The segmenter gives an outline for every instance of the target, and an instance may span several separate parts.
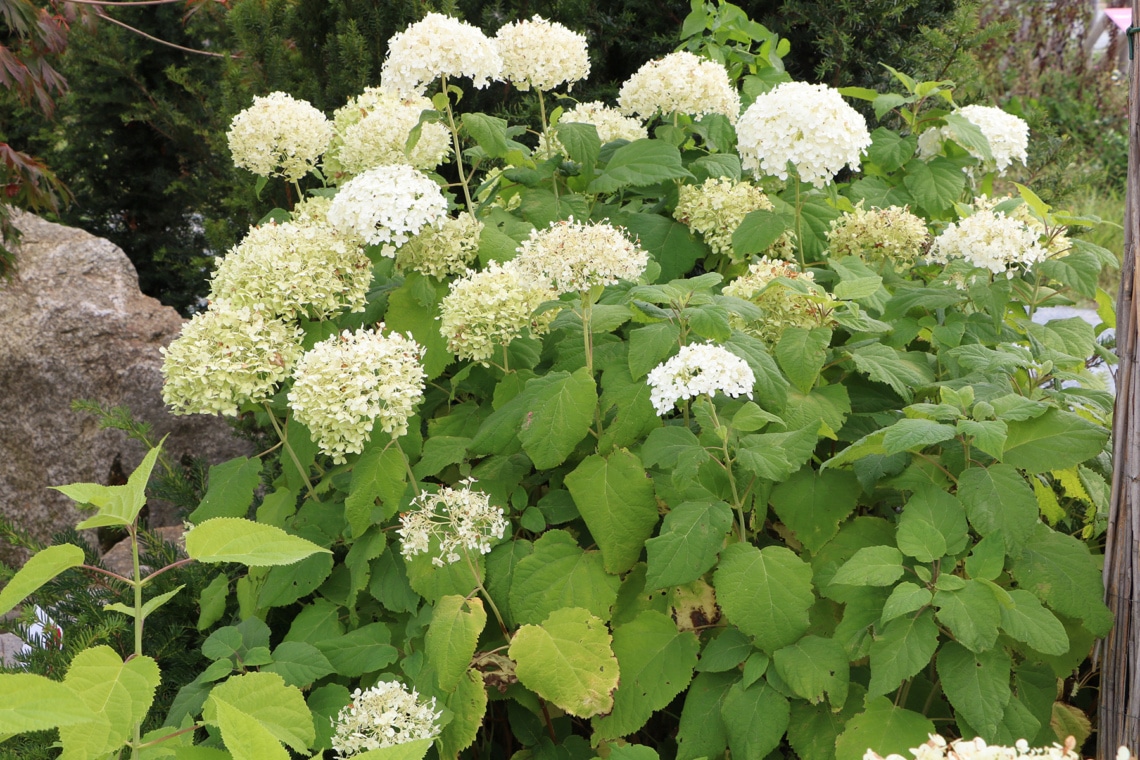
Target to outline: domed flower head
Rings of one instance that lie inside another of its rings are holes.
[[[362,329],[354,333],[345,331],[317,344],[297,362],[294,385],[287,398],[297,420],[306,425],[320,449],[338,464],[344,462],[346,453],[359,453],[377,428],[395,438],[407,433],[408,419],[423,396],[425,376],[421,361],[425,350],[413,340],[395,332],[385,337],[382,332]]]
[[[481,272],[471,272],[452,283],[450,292],[441,302],[440,333],[448,342],[448,349],[463,358],[486,363],[498,348],[507,346],[526,329],[533,335],[544,334],[556,313],[553,309],[536,315],[535,311],[542,303],[557,299],[557,294],[543,283],[521,276],[509,261],[505,267],[493,262]]]
[[[590,66],[586,38],[556,22],[550,22],[536,15],[530,20],[517,21],[500,28],[495,38],[503,63],[503,77],[525,92],[532,87],[543,92],[549,92],[565,82],[571,90],[573,83],[589,76]]]
[[[924,222],[905,208],[893,206],[883,209],[864,209],[861,202],[853,212],[847,213],[832,221],[828,237],[829,248],[832,256],[857,256],[868,262],[886,262],[897,268],[907,268],[922,256],[930,235]]]
[[[980,210],[950,225],[935,238],[930,250],[930,259],[940,263],[947,263],[956,259],[962,259],[979,268],[986,269],[995,274],[1004,274],[1008,277],[1012,277],[1017,267],[1028,267],[1047,258],[1049,252],[1040,242],[1040,234],[1023,221],[999,211]]]
[[[651,388],[651,402],[660,417],[673,410],[678,401],[705,395],[712,397],[719,392],[734,398],[744,394],[751,400],[755,379],[754,373],[747,363],[721,346],[710,343],[702,344],[692,344],[682,347],[678,353],[649,372],[647,381]]]
[[[439,228],[447,214],[447,202],[438,184],[426,175],[407,165],[389,165],[376,167],[357,176],[341,187],[328,211],[328,221],[342,233],[355,235],[371,245],[384,245],[384,255],[394,258],[396,249],[429,225]]]
[[[627,114],[636,114],[647,120],[659,113],[665,116],[676,112],[700,117],[712,113],[724,114],[731,122],[736,123],[740,110],[740,99],[723,65],[685,51],[679,51],[645,64],[622,85],[618,99],[620,109]]]
[[[435,711],[435,697],[422,701],[415,688],[409,691],[397,682],[379,682],[367,690],[355,689],[351,703],[340,711],[335,723],[331,744],[340,756],[346,758],[360,753],[426,739],[434,739],[442,731],[438,724],[443,712]]]
[[[297,180],[313,169],[328,146],[332,135],[332,125],[322,113],[307,102],[295,99],[283,92],[276,92],[264,97],[255,97],[252,106],[233,117],[227,137],[235,165],[265,177],[279,176],[291,181]]]
[[[372,264],[357,241],[340,234],[328,224],[269,224],[252,229],[243,241],[219,261],[211,284],[211,300],[224,300],[236,306],[262,305],[267,313],[289,319],[300,315],[323,320],[346,309],[356,312],[364,310],[366,294],[372,278]]]
[[[402,270],[412,270],[441,279],[446,276],[465,272],[477,253],[483,224],[469,212],[462,212],[455,218],[447,218],[439,228],[428,226],[396,251],[396,266]]]
[[[776,344],[787,327],[817,327],[825,324],[835,303],[814,281],[812,272],[801,272],[795,263],[761,257],[749,267],[749,271],[724,287],[722,294],[753,302],[763,310],[765,316],[761,320],[747,322],[733,314],[730,320],[736,328],[760,338],[771,345]]]
[[[500,79],[503,62],[496,45],[477,28],[463,21],[437,13],[429,13],[425,18],[392,37],[388,44],[388,55],[382,66],[381,81],[383,89],[400,93],[422,95],[429,84],[441,77],[470,77],[477,88],[485,88],[490,81]]]
[[[488,494],[471,488],[475,481],[469,479],[461,482],[462,488],[456,489],[444,486],[436,493],[423,492],[413,499],[409,510],[401,515],[401,527],[397,531],[401,538],[401,552],[407,560],[419,554],[437,551],[431,562],[439,567],[461,561],[463,557],[461,551],[477,554],[488,554],[491,550],[493,542],[502,538],[508,526],[502,508],[490,506]]]
[[[573,123],[594,125],[602,145],[619,139],[631,142],[648,137],[648,131],[640,120],[625,116],[618,110],[597,101],[593,101],[579,104],[564,112],[559,120],[558,125]],[[564,149],[557,137],[557,126],[551,135],[543,134],[539,136],[538,154],[546,155],[550,152],[563,153]]]
[[[954,111],[978,128],[989,143],[992,162],[987,160],[983,155],[969,145],[961,145],[973,156],[983,162],[983,169],[1001,174],[1015,161],[1026,164],[1029,134],[1029,128],[1026,121],[999,108],[979,105],[970,105]],[[944,139],[955,139],[954,130],[949,126],[944,126],[939,129],[928,129],[919,136],[918,148],[921,157],[927,158],[940,153]]]
[[[577,223],[572,219],[554,222],[545,230],[532,232],[530,238],[522,243],[512,265],[523,279],[549,282],[558,294],[587,291],[596,286],[613,285],[621,280],[636,281],[644,271],[648,262],[648,254],[627,238],[621,229],[606,223]]]
[[[381,165],[406,163],[422,170],[432,170],[448,157],[451,150],[451,136],[446,127],[439,122],[424,122],[420,127],[419,137],[411,149],[407,148],[408,139],[424,111],[432,111],[434,107],[428,98],[417,95],[401,95],[376,88],[367,88],[364,92],[336,111],[333,120],[335,133],[324,163],[325,173],[338,181]]]
[[[871,142],[865,119],[845,102],[837,90],[826,86],[788,81],[759,96],[737,123],[738,149],[744,169],[787,179],[789,162],[793,165],[800,179],[819,188],[826,186],[845,165],[857,170],[863,154]]]
[[[247,402],[260,403],[271,397],[302,354],[300,328],[276,318],[258,304],[235,307],[224,302],[215,302],[209,310],[196,315],[183,326],[180,336],[163,350],[163,399],[174,414],[210,414],[237,415],[239,406]]]
[[[747,181],[738,181],[726,178],[710,178],[700,185],[684,185],[679,188],[679,198],[677,206],[673,213],[673,217],[701,235],[705,241],[715,253],[733,257],[732,239],[734,233],[748,213],[757,210],[771,210],[773,205],[764,192],[758,187]],[[794,256],[794,248],[790,234],[784,234],[772,246],[776,255],[785,256]]]

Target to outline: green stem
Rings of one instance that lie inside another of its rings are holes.
[[[552,152],[549,137],[549,127],[545,108],[543,91],[536,87],[535,90],[538,96],[540,111],[541,126],[543,135],[547,137],[546,146],[546,157],[549,158]]]
[[[592,304],[590,300],[589,295],[586,291],[581,291],[580,295],[582,302],[582,312],[581,316],[583,328],[583,337],[586,367],[592,378],[593,375],[592,337],[591,326]]]
[[[138,546],[137,527],[137,518],[136,522],[128,526],[128,530],[132,551],[133,577],[132,584],[134,591],[134,655],[141,657],[143,653],[143,625],[144,625],[141,570]],[[141,720],[135,722],[133,730],[132,758],[137,756],[139,747],[141,743]]]
[[[417,479],[414,473],[407,453],[401,448],[400,449],[401,455],[404,462],[406,471],[413,486],[416,496],[419,496],[421,492]],[[387,445],[398,445],[395,438]]]
[[[501,614],[490,595],[485,588],[479,578],[479,574],[477,568],[471,559],[468,551],[465,546],[463,549],[463,555],[472,574],[472,577],[476,584],[476,588],[487,603],[499,624],[503,634],[508,642],[512,641],[512,637],[506,624]]]
[[[448,122],[452,135],[458,171],[466,204],[467,210],[473,212],[475,207],[471,197],[468,179],[465,170],[462,154],[462,150],[458,128],[456,123],[447,88],[447,77],[441,77],[441,88],[445,97]]]
[[[264,403],[263,405],[267,412],[274,428],[281,442],[304,481],[311,499],[315,502],[320,503],[320,499],[317,496],[308,475],[307,469],[301,465],[300,461],[292,447],[289,443],[285,434],[278,422],[268,403]]]
[[[733,470],[733,460],[729,452],[727,430],[722,440],[722,450],[724,454],[724,461],[722,465],[727,473],[733,497],[733,506],[739,521],[739,540],[743,543],[747,543],[747,531],[744,507],[738,491]],[[708,398],[712,418],[718,430],[722,427],[711,397]]]

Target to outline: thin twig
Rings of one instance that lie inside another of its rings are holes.
[[[181,51],[205,56],[221,58],[229,58],[231,54],[224,54],[190,48],[158,38],[116,19],[112,17],[102,10],[97,10],[96,15],[112,23],[152,41]],[[129,5],[141,3],[125,3]],[[69,3],[75,0],[68,0]],[[102,3],[94,3],[98,5]]]

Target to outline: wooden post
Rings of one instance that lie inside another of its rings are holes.
[[[1121,745],[1140,752],[1140,621],[1136,617],[1136,597],[1140,590],[1140,408],[1140,370],[1136,351],[1140,334],[1140,312],[1136,298],[1140,276],[1137,260],[1140,244],[1140,54],[1129,60],[1129,148],[1124,237],[1124,256],[1117,307],[1117,351],[1119,366],[1116,379],[1117,397],[1114,411],[1113,478],[1104,570],[1105,600],[1116,620],[1113,628],[1099,650],[1100,669],[1099,730],[1097,748],[1097,760],[1111,760]],[[1132,0],[1132,27],[1140,26],[1140,0]]]

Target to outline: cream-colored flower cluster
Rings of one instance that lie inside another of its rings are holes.
[[[999,206],[1004,206],[1003,213],[1025,224],[1027,228],[1039,236],[1039,240],[1046,248],[1048,257],[1059,256],[1071,251],[1072,243],[1063,225],[1057,225],[1049,238],[1045,239],[1050,233],[1044,222],[1034,216],[1029,205],[1009,195],[991,198],[985,195],[979,195],[968,207],[978,210],[994,211]]]
[[[174,414],[210,414],[237,415],[239,406],[247,402],[260,403],[271,397],[302,354],[301,341],[303,334],[299,327],[276,318],[258,304],[236,307],[217,301],[209,310],[196,315],[183,326],[180,336],[163,350],[163,399]]]
[[[470,213],[465,211],[454,218],[447,218],[439,229],[429,226],[398,249],[396,253],[396,266],[402,270],[412,270],[441,279],[449,275],[464,273],[477,254],[483,224]]]
[[[826,86],[799,82],[786,82],[759,96],[737,123],[738,149],[744,169],[787,179],[790,162],[800,179],[819,188],[825,187],[844,166],[856,170],[871,141],[864,117],[847,104],[837,90]]]
[[[364,92],[336,111],[333,120],[335,133],[324,163],[326,174],[334,179],[354,176],[374,167],[387,164],[406,163],[420,170],[433,170],[450,155],[451,149],[451,134],[442,123],[428,121],[421,125],[419,138],[411,149],[406,149],[409,135],[419,122],[421,114],[434,108],[429,98],[412,94],[402,95],[377,88],[367,88]]]
[[[535,311],[543,302],[557,300],[557,293],[540,282],[521,276],[511,262],[504,266],[495,261],[481,272],[471,272],[452,283],[450,292],[441,302],[440,333],[447,339],[448,349],[462,358],[486,363],[500,346],[507,346],[526,329],[534,336],[544,334],[557,311],[551,310],[536,315]]]
[[[307,102],[295,99],[283,92],[275,92],[263,97],[255,97],[252,105],[235,116],[227,134],[228,142],[235,165],[265,177],[279,176],[291,181],[297,180],[313,169],[328,146],[332,136],[332,125],[322,113]]]
[[[715,253],[733,257],[732,239],[734,233],[747,214],[756,210],[769,210],[774,207],[767,195],[758,187],[747,181],[738,181],[727,178],[710,178],[700,185],[684,185],[679,188],[679,199],[673,217],[700,234]],[[793,235],[785,232],[769,250],[771,254],[781,257],[789,257],[794,255]]]
[[[621,280],[636,281],[644,271],[648,263],[648,254],[625,236],[622,230],[607,223],[578,223],[572,219],[554,222],[545,230],[534,230],[518,249],[518,256],[511,262],[523,278],[535,281],[548,281],[559,294],[588,291],[596,286],[613,285]]]
[[[334,198],[328,213],[328,221],[342,233],[354,235],[373,245],[384,245],[384,255],[394,258],[396,250],[428,225],[440,227],[447,213],[447,202],[438,184],[426,175],[408,165],[394,164],[371,169],[357,176],[342,186]]]
[[[551,22],[536,15],[530,20],[517,21],[500,28],[495,38],[503,63],[502,76],[524,92],[532,87],[543,92],[549,92],[565,82],[571,90],[573,83],[586,78],[590,70],[587,42],[585,37],[556,22]]]
[[[503,62],[495,43],[476,27],[454,18],[437,13],[429,13],[425,18],[393,36],[388,43],[388,54],[381,71],[381,85],[384,89],[404,94],[422,95],[429,84],[441,77],[470,77],[476,88],[485,88],[491,80],[500,80]]]
[[[660,417],[672,411],[678,401],[704,395],[712,397],[719,392],[734,398],[744,394],[751,400],[756,377],[747,363],[721,346],[710,343],[685,345],[678,353],[649,372],[647,381],[651,388],[651,402]]]
[[[598,101],[583,102],[562,113],[558,125],[571,123],[588,124],[595,126],[602,145],[619,139],[631,142],[648,137],[648,131],[642,122],[635,118],[625,116],[619,111]],[[547,155],[551,153],[564,153],[564,149],[557,137],[557,126],[553,135],[544,134],[539,136],[538,155]]]
[[[461,551],[473,554],[486,554],[491,551],[492,542],[503,538],[508,525],[501,508],[490,505],[488,494],[471,488],[475,481],[467,479],[462,481],[459,490],[444,486],[436,493],[422,493],[413,500],[408,511],[400,515],[401,527],[396,531],[401,537],[401,552],[407,560],[419,554],[431,552],[433,539],[438,545],[438,554],[432,557],[432,563],[439,567],[463,560]]]
[[[979,105],[970,105],[954,111],[979,128],[989,145],[993,161],[984,163],[985,170],[1003,173],[1015,160],[1026,165],[1029,134],[1029,128],[1026,121],[999,108]],[[954,133],[950,127],[945,126],[940,129],[928,129],[920,134],[918,144],[920,158],[928,158],[941,152],[943,139],[953,139]],[[981,161],[985,158],[966,145],[961,146]]]
[[[699,57],[687,51],[680,51],[646,63],[621,86],[618,98],[619,108],[626,114],[635,114],[647,120],[659,113],[665,117],[675,112],[699,117],[715,113],[723,114],[735,125],[740,112],[740,99],[728,76],[727,70],[717,62]]]
[[[976,267],[986,269],[993,273],[1012,277],[1017,266],[1028,267],[1048,257],[1048,251],[1039,241],[1039,231],[1030,228],[1025,222],[1001,212],[980,210],[950,225],[934,239],[929,256],[932,261],[943,263],[956,259],[964,259]]]
[[[308,196],[298,201],[294,206],[291,212],[291,223],[300,226],[308,226],[329,227],[328,212],[331,207],[332,199],[324,196]]]
[[[211,284],[211,301],[221,300],[240,307],[262,305],[268,314],[289,319],[301,316],[317,319],[326,319],[346,309],[355,312],[364,311],[366,294],[372,278],[372,264],[357,241],[340,234],[327,224],[269,224],[255,228],[218,263]]]
[[[763,310],[765,316],[759,321],[746,321],[733,314],[730,321],[736,328],[760,338],[771,345],[776,344],[787,327],[817,327],[826,324],[835,303],[814,281],[813,273],[800,271],[795,263],[761,257],[749,267],[749,271],[724,287],[722,294],[753,302]],[[804,283],[805,293],[780,281],[781,279]]]
[[[923,220],[910,212],[907,208],[895,206],[884,208],[864,209],[862,202],[853,210],[832,221],[827,237],[831,256],[857,256],[866,261],[887,263],[897,268],[905,268],[914,264],[924,253],[929,233]]]
[[[434,739],[442,731],[438,724],[443,712],[435,710],[435,697],[423,702],[414,688],[410,692],[397,682],[380,682],[366,690],[356,689],[352,695],[352,702],[340,711],[335,723],[331,744],[341,758],[364,752],[426,739]]]
[[[916,760],[1081,760],[1081,756],[1075,751],[1075,740],[1070,736],[1064,746],[1056,743],[1049,747],[1034,748],[1024,739],[1017,740],[1013,747],[990,745],[979,737],[972,739],[960,739],[949,742],[940,735],[930,733],[928,741],[919,747],[909,750]],[[890,754],[884,758],[869,748],[864,755],[864,760],[909,760],[900,754]],[[1116,760],[1131,760],[1132,755],[1127,747],[1119,747],[1116,754]]]
[[[320,449],[338,464],[346,461],[345,454],[360,453],[376,428],[396,438],[406,434],[409,418],[423,396],[425,376],[421,361],[425,350],[412,339],[398,333],[382,335],[383,324],[376,330],[345,331],[317,344],[297,361],[294,385],[287,398],[297,420],[306,425]]]

